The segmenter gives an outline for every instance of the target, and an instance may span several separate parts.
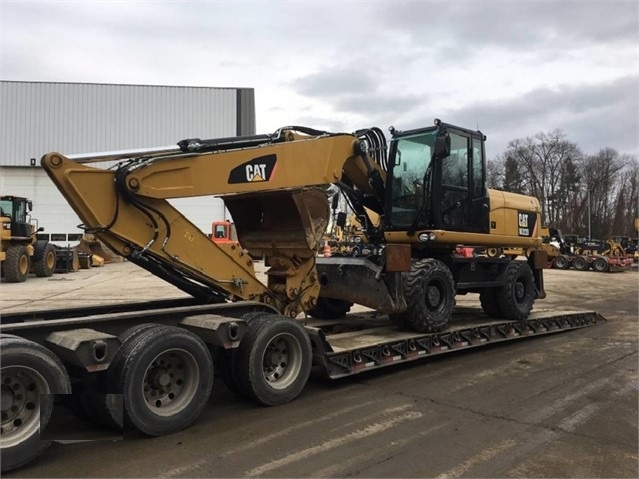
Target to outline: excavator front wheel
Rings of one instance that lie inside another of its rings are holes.
[[[449,268],[439,260],[431,259],[424,259],[413,262],[411,272],[405,273],[405,291],[407,304],[406,323],[414,332],[436,332],[445,328],[450,320],[455,304],[455,286],[453,277]]]

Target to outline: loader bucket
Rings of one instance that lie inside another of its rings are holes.
[[[103,264],[107,264],[116,261],[116,256],[108,252],[103,248],[102,244],[99,240],[89,237],[83,237],[80,242],[76,247],[77,250],[86,253],[102,258],[104,260]]]

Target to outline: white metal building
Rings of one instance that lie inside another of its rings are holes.
[[[185,138],[213,138],[255,134],[255,113],[254,90],[250,88],[224,88],[99,84],[0,81],[0,194],[28,197],[33,201],[32,217],[37,218],[39,225],[45,227],[45,237],[59,244],[74,243],[83,232],[76,226],[81,222],[40,167],[40,159],[45,153],[56,151],[66,155],[145,148],[172,145]],[[210,233],[210,222],[229,218],[221,199],[210,197],[172,200],[187,217],[206,233]]]

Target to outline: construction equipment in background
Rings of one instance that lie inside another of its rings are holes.
[[[217,244],[233,244],[239,246],[237,239],[237,234],[234,227],[233,223],[224,219],[223,221],[213,221],[211,225],[211,240]]]
[[[604,241],[592,239],[580,238],[576,235],[562,235],[559,230],[553,229],[551,233],[551,240],[558,243],[558,253],[551,254],[553,268],[564,270],[571,268],[581,271],[587,271],[591,269],[598,272],[622,272],[627,270],[633,262],[632,256],[628,256],[621,244],[614,239],[608,239]]]
[[[54,273],[56,266],[56,258],[55,247],[46,240],[37,240],[36,236],[38,232],[44,231],[44,227],[38,227],[37,220],[31,218],[30,214],[33,208],[32,201],[26,198],[3,194],[0,198],[0,262],[3,276],[7,282],[14,283],[26,281],[30,272],[39,277],[49,277]]]
[[[403,132],[391,128],[391,144],[377,127],[350,133],[331,133],[303,127],[285,127],[272,134],[233,138],[181,140],[176,147],[112,154],[81,155],[72,159],[56,152],[45,155],[40,162],[89,232],[121,256],[190,294],[192,299],[93,309],[40,312],[2,317],[0,332],[16,336],[1,336],[3,406],[19,401],[12,385],[33,384],[33,408],[9,412],[2,419],[2,470],[13,469],[34,459],[47,447],[37,434],[48,422],[52,394],[77,394],[99,399],[87,402],[88,415],[121,428],[124,422],[146,435],[157,436],[177,431],[193,424],[209,400],[215,370],[231,389],[264,405],[280,405],[295,399],[305,387],[313,364],[330,377],[340,377],[441,353],[598,324],[602,319],[593,312],[530,314],[535,300],[544,298],[543,270],[549,262],[539,232],[541,209],[536,198],[485,188],[484,134],[436,120],[435,125]],[[172,205],[171,198],[220,195],[236,226],[239,245],[214,241]],[[327,185],[338,187],[359,223],[357,234],[367,248],[354,255],[319,257],[330,216]],[[463,325],[451,324],[457,294],[478,293],[482,309]],[[458,253],[459,247],[520,248],[527,254],[521,261],[505,257],[470,257]],[[265,258],[267,283],[258,280],[251,255]],[[347,315],[354,302],[375,311],[365,316]],[[90,167],[89,162],[117,161],[113,168]]]

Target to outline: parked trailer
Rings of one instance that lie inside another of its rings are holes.
[[[339,378],[418,359],[508,341],[592,326],[606,320],[593,311],[537,312],[522,321],[488,319],[481,309],[458,308],[447,331],[422,334],[402,330],[389,321],[388,316],[374,312],[352,313],[341,319],[296,321],[282,316],[262,303],[252,302],[207,305],[197,304],[190,298],[98,307],[35,311],[2,315],[0,345],[3,350],[2,415],[2,471],[14,469],[35,460],[52,441],[40,439],[39,432],[51,421],[54,397],[74,406],[80,414],[120,430],[123,426],[123,404],[136,405],[127,409],[127,418],[135,428],[150,436],[168,434],[187,427],[195,421],[208,401],[213,381],[213,372],[224,379],[232,391],[266,405],[283,404],[288,396],[296,397],[305,385],[313,365],[330,378]],[[249,330],[248,323],[260,318],[260,328]],[[164,420],[167,411],[172,420]]]

